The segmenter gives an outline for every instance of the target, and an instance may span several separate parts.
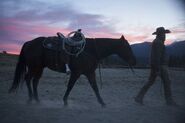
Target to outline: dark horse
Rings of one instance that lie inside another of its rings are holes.
[[[69,66],[71,70],[70,78],[68,84],[67,89],[63,98],[64,105],[67,105],[67,101],[69,94],[77,80],[82,74],[86,76],[96,96],[99,103],[104,107],[105,104],[99,93],[96,81],[95,72],[96,69],[100,60],[112,54],[116,54],[123,59],[130,65],[135,65],[136,61],[135,57],[127,40],[122,35],[120,39],[101,38],[86,38],[86,45],[84,50],[78,57],[74,56],[70,56]],[[46,67],[59,72],[65,73],[65,60],[66,55],[64,51],[60,51],[59,56],[57,60],[57,66],[56,63],[56,51],[51,50],[43,47],[43,42],[47,37],[39,37],[31,41],[26,42],[23,46],[21,50],[18,62],[16,68],[15,73],[14,80],[9,92],[14,92],[18,88],[21,81],[25,80],[28,90],[29,100],[27,101],[32,101],[32,99],[39,101],[37,89],[38,84],[44,69]],[[57,37],[53,37],[54,39],[59,38]]]

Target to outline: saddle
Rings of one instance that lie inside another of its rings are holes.
[[[44,40],[43,44],[44,48],[45,48],[56,51],[62,51],[63,49],[62,44],[63,46],[63,39],[62,39],[58,37],[54,36],[52,37],[48,37]]]
[[[54,36],[55,37],[49,37],[44,40],[43,45],[45,48],[57,51],[61,51],[63,50],[69,55],[73,55],[77,56],[84,50],[86,42],[84,35],[81,33],[81,29],[77,30],[79,31],[74,31],[68,34],[66,38],[62,33],[59,32],[57,33],[58,37]],[[74,35],[71,38],[71,36],[73,33]]]

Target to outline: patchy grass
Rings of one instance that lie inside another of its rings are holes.
[[[13,66],[17,63],[18,57],[18,55],[10,54],[6,54],[0,53],[0,66]]]

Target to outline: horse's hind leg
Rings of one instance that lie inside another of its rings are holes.
[[[28,96],[29,98],[27,102],[30,103],[32,100],[33,95],[31,87],[31,81],[32,77],[31,72],[28,71],[28,72],[25,77],[27,87],[28,91]]]
[[[33,78],[33,84],[32,82],[33,88],[33,95],[34,99],[38,102],[40,102],[38,95],[37,86],[38,88],[39,78]]]
[[[68,104],[67,101],[69,95],[71,90],[72,90],[73,87],[76,81],[80,76],[80,74],[72,73],[71,74],[68,84],[67,89],[63,98],[64,104],[66,106]]]
[[[37,87],[38,87],[39,80],[43,72],[43,69],[38,69],[40,70],[37,70],[35,75],[34,76],[32,83],[33,87],[33,95],[34,99],[38,102],[40,102],[38,95]]]
[[[86,73],[86,77],[87,77],[92,88],[96,96],[99,103],[100,103],[104,108],[106,104],[104,102],[99,93],[99,90],[97,85],[95,76],[95,72],[87,74]]]

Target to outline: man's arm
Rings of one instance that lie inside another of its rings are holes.
[[[157,70],[160,70],[161,64],[161,59],[162,55],[163,45],[159,42],[155,42],[153,45],[152,50],[153,54],[152,58],[153,56],[152,60],[155,60],[151,62],[155,64],[153,64]]]

